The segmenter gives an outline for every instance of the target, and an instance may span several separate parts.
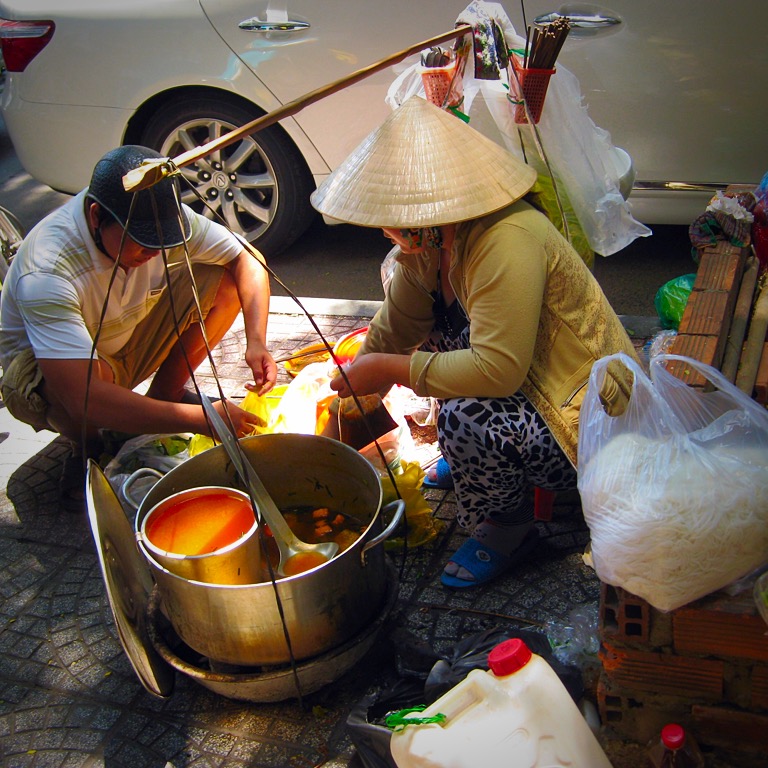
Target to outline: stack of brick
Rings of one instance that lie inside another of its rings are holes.
[[[721,370],[728,345],[737,346],[740,350],[743,339],[743,330],[736,339],[731,332],[736,308],[741,290],[750,249],[737,247],[723,241],[699,251],[700,259],[695,281],[670,352],[694,359]],[[670,368],[677,377],[696,388],[704,388],[705,382],[700,375],[679,363],[674,363]],[[750,304],[754,288],[750,273],[747,279],[752,284],[745,286],[745,292],[749,294]]]
[[[641,599],[621,589],[603,584],[601,588],[600,617],[602,670],[597,689],[599,710],[604,724],[625,738],[646,743],[668,722],[678,722],[689,728],[703,746],[736,755],[735,764],[742,766],[765,766],[768,749],[768,638],[765,624],[757,612],[752,595],[752,583],[748,578],[737,595],[720,592],[668,613],[660,612]]]
[[[734,763],[742,766],[765,765],[768,740],[768,628],[757,612],[752,595],[752,584],[747,579],[741,590],[722,591],[666,614],[624,590],[603,584],[601,589],[600,620],[602,670],[597,690],[599,709],[604,724],[625,738],[644,743],[658,733],[665,723],[673,721],[686,725],[702,744],[738,756]],[[701,361],[719,369],[728,360],[729,344],[741,349],[743,334],[734,318],[741,297],[748,293],[751,301],[755,283],[749,265],[750,248],[738,248],[723,242],[702,250],[696,280],[671,352]],[[675,362],[671,370],[692,387],[702,388],[707,384],[694,370]],[[761,384],[758,372],[758,400]]]

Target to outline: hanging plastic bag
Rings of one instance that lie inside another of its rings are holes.
[[[405,512],[407,523],[407,547],[412,548],[421,546],[433,540],[444,527],[444,523],[434,517],[433,510],[423,497],[422,486],[425,474],[418,462],[400,461],[399,472],[394,473],[397,493],[388,474],[382,474],[381,479],[383,497],[382,504],[385,505],[401,497],[406,506]],[[387,540],[384,545],[387,550],[401,549],[404,543],[402,538]]]
[[[650,361],[650,377],[628,356],[620,354],[601,359],[594,365],[580,414],[578,483],[585,519],[590,529],[593,565],[601,581],[626,589],[662,611],[670,611],[724,587],[768,561],[768,412],[709,366],[687,357],[660,354]],[[615,366],[635,377],[630,399],[623,414],[611,416],[604,409],[599,395],[608,378],[618,376]],[[701,374],[715,389],[700,393],[675,377],[665,366],[675,361]]]
[[[463,84],[464,98],[462,109],[470,118],[470,125],[531,165],[542,175],[548,175],[551,169],[564,201],[564,213],[568,216],[571,208],[593,251],[604,256],[614,254],[635,240],[652,234],[649,228],[634,219],[626,199],[632,187],[633,175],[631,159],[627,153],[613,145],[609,133],[595,125],[587,114],[578,80],[568,69],[558,63],[555,74],[551,79],[541,120],[536,128],[541,141],[539,148],[533,126],[515,124],[515,107],[509,101],[509,74],[504,83],[500,80],[474,79],[472,67],[466,67]],[[392,83],[385,100],[393,110],[413,94],[424,96],[418,62],[414,60]],[[497,3],[481,3],[482,9],[503,32],[509,50],[525,49],[525,39],[518,34],[501,5]],[[555,225],[562,229],[556,218],[550,217]]]

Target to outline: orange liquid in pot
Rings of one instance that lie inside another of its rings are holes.
[[[160,550],[185,555],[199,555],[211,553],[237,541],[253,526],[254,518],[252,507],[248,501],[237,496],[222,492],[182,500],[152,515],[146,526],[146,534],[149,541]]]
[[[283,567],[284,576],[292,576],[306,571],[328,562],[328,558],[321,554],[314,552],[300,552],[288,558]]]

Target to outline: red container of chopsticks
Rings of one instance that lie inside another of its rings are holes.
[[[514,69],[514,76],[511,86],[513,93],[508,97],[515,106],[514,122],[518,124],[525,124],[529,122],[528,114],[533,123],[538,124],[542,114],[550,79],[557,69],[536,69],[523,67],[518,58],[513,56],[511,62]]]

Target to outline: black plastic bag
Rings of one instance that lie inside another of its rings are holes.
[[[581,672],[578,668],[562,664],[553,655],[548,639],[543,634],[528,630],[514,630],[494,627],[461,640],[444,656],[437,655],[420,640],[406,632],[397,632],[398,655],[407,662],[397,666],[409,676],[402,677],[387,690],[367,696],[352,709],[347,719],[347,727],[352,741],[365,768],[398,768],[390,753],[391,730],[384,725],[386,715],[390,712],[433,703],[449,690],[459,683],[474,669],[488,669],[488,654],[498,644],[512,638],[522,639],[532,652],[544,658],[553,668],[574,700],[578,702],[583,697],[584,689]]]

